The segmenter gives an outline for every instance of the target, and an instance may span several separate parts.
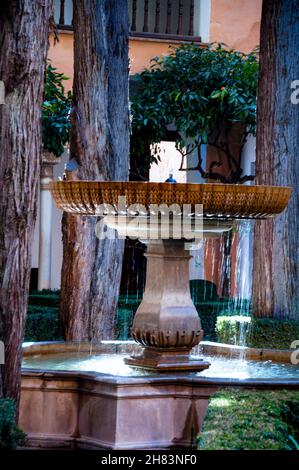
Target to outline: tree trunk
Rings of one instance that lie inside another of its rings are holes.
[[[103,180],[128,180],[129,132],[128,83],[128,9],[126,0],[74,0],[74,83],[73,87],[74,99],[73,121],[70,155],[79,162],[78,179]],[[76,216],[65,213],[62,221],[63,239],[63,258],[61,292],[61,317],[66,340],[94,340],[113,337],[114,316],[117,303],[123,254],[123,240],[99,240],[95,235],[96,218]]]
[[[254,238],[253,307],[254,315],[258,317],[271,317],[289,319],[298,318],[299,306],[299,252],[298,248],[299,232],[299,171],[298,160],[299,138],[298,128],[299,116],[299,105],[292,102],[291,97],[293,80],[298,79],[299,65],[298,51],[299,35],[299,0],[264,0],[263,4],[261,29],[260,66],[257,125],[257,184],[293,186],[293,194],[286,210],[273,221],[256,222]]]
[[[36,213],[36,198],[41,156],[41,109],[43,90],[45,62],[48,43],[48,34],[49,18],[52,14],[52,0],[21,0],[9,1],[1,2],[0,27],[0,78],[5,84],[5,103],[0,105],[0,227],[0,338],[5,344],[5,365],[1,367],[0,382],[1,387],[0,395],[14,398],[18,403],[20,392],[20,371],[22,352],[22,344],[27,307],[31,261],[31,251]]]

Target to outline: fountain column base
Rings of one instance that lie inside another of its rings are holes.
[[[183,351],[178,349],[168,350],[166,351],[162,349],[161,350],[148,348],[145,348],[140,355],[132,356],[125,359],[125,363],[132,366],[155,371],[157,372],[186,371],[200,371],[209,368],[210,363],[201,359],[190,357],[190,350]]]
[[[159,372],[166,371],[199,371],[208,368],[210,364],[202,360],[190,356],[191,349],[198,344],[203,337],[203,332],[198,314],[191,298],[189,284],[189,263],[190,255],[185,249],[185,240],[152,240],[147,249],[147,273],[145,290],[143,299],[135,315],[132,330],[132,336],[136,342],[145,347],[140,355],[130,357],[125,359],[126,364]]]

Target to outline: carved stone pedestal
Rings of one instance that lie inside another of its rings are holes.
[[[203,332],[198,314],[191,298],[189,286],[189,263],[190,255],[184,248],[185,240],[159,240],[150,242],[146,253],[147,261],[147,276],[144,296],[135,316],[132,329],[132,335],[136,342],[145,347],[140,355],[124,359],[127,364],[157,371],[198,371],[208,368],[210,364],[202,360],[190,357],[190,350],[199,343],[203,336]]]

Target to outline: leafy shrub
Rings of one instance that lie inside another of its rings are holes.
[[[243,343],[242,339],[247,336],[249,330],[251,325],[251,318],[247,316],[218,316],[216,324],[216,329],[217,341],[228,344],[234,344],[234,345]]]
[[[10,450],[15,449],[18,445],[22,445],[25,440],[25,433],[19,429],[16,425],[16,413],[15,402],[11,399],[5,399],[1,398],[0,401],[0,450]]]
[[[219,301],[201,302],[196,302],[195,306],[201,320],[202,327],[204,331],[204,340],[209,341],[216,341],[217,338],[215,329],[218,316],[220,315],[222,311],[227,305],[226,301],[217,300]]]
[[[70,119],[70,113],[72,105],[72,95],[70,91],[65,93],[63,82],[68,79],[64,74],[58,73],[56,68],[48,64],[46,69],[45,80],[45,84],[44,101],[42,107],[42,136],[43,148],[53,153],[58,157],[63,153],[65,144],[69,141],[71,124]]]
[[[299,339],[299,321],[285,320],[278,320],[270,318],[254,318],[252,321],[252,326],[249,331],[247,341],[248,345],[252,347],[264,347],[282,349],[289,349],[292,342]]]
[[[57,341],[63,339],[59,316],[59,310],[60,290],[46,290],[34,291],[29,295],[29,301],[27,318],[25,328],[25,336],[24,341]]]
[[[153,161],[157,162],[160,158],[159,143],[166,138],[168,124],[174,124],[177,131],[175,144],[182,155],[182,163],[187,167],[186,158],[194,148],[200,153],[201,146],[207,144],[221,149],[230,165],[230,173],[226,177],[220,172],[215,171],[215,164],[206,170],[199,157],[198,167],[202,177],[233,183],[242,182],[242,170],[230,153],[223,137],[228,135],[233,126],[238,126],[245,141],[248,133],[255,133],[257,84],[258,76],[258,62],[255,50],[248,55],[234,50],[229,50],[220,44],[212,44],[204,48],[192,44],[176,47],[166,56],[153,58],[152,66],[134,77],[134,84],[136,92],[131,95],[132,125],[131,154],[131,166],[140,170],[148,168]],[[149,152],[152,144],[155,153]],[[224,164],[224,160],[218,163]]]
[[[240,335],[241,325],[242,325],[246,340],[246,346],[252,347],[263,348],[289,349],[292,342],[295,340],[299,339],[299,321],[283,320],[278,320],[270,318],[250,318],[247,316],[242,316],[228,317],[220,316],[217,320],[216,327],[217,341],[229,344],[240,344]]]
[[[60,296],[59,298],[59,293],[56,293],[56,291],[51,291],[51,293],[46,293],[43,291],[38,291],[40,292],[30,294],[29,297],[29,305],[32,306],[34,305],[39,306],[46,306],[58,308],[59,306]]]
[[[58,309],[54,307],[40,306],[35,305],[28,307],[28,312],[25,329],[25,341],[55,341],[63,339],[59,318],[59,313]]]
[[[260,392],[233,390],[229,390],[216,393],[210,400],[206,417],[201,431],[198,438],[198,448],[204,450],[288,450],[295,449],[299,434],[298,419],[299,391]]]

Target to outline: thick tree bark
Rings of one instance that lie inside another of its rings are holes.
[[[24,326],[26,316],[31,262],[31,250],[36,212],[36,196],[41,154],[41,108],[43,92],[44,72],[48,40],[49,18],[52,14],[52,0],[20,0],[10,1],[6,0],[1,3],[0,22],[0,79],[5,83],[5,103],[0,105],[0,255],[0,338],[5,344],[5,365],[1,367],[0,381],[1,385],[0,395],[14,398],[18,403],[20,391],[20,372]]]
[[[129,132],[128,83],[128,9],[126,0],[74,0],[74,101],[72,137],[70,152],[71,158],[76,158],[79,164],[78,179],[103,180],[128,180]],[[64,213],[62,226],[63,232],[63,258],[61,292],[61,316],[66,340],[94,340],[113,337],[113,326],[119,288],[124,244],[122,240],[98,240],[95,235],[96,218],[75,216]]]
[[[298,79],[299,67],[298,49],[299,37],[299,0],[264,0],[263,4],[261,29],[260,67],[257,126],[257,183],[292,186],[293,193],[287,209],[273,221],[256,222],[254,238],[253,307],[254,315],[258,317],[298,318],[299,313],[299,251],[298,247],[299,233],[299,170],[298,161],[299,139],[298,127],[299,119],[299,104],[292,103],[291,98],[292,89],[291,85],[294,80]]]

